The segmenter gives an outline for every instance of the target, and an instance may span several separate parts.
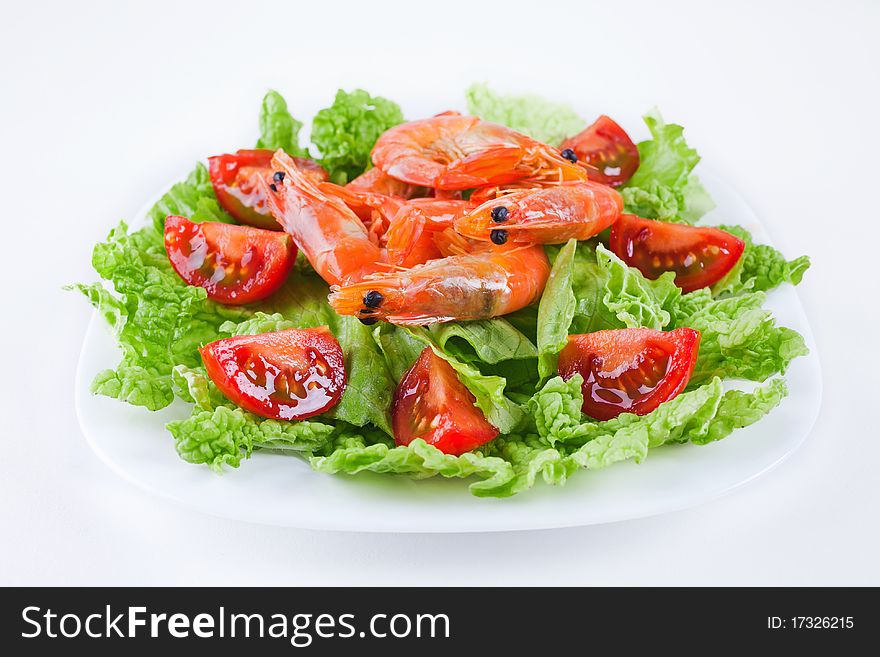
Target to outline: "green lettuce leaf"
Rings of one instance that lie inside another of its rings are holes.
[[[379,322],[373,330],[373,338],[385,358],[386,365],[394,381],[399,382],[403,376],[412,366],[418,358],[425,346],[424,342],[413,337],[411,333],[401,327],[385,322]]]
[[[171,422],[166,425],[173,437],[178,454],[186,461],[196,464],[206,464],[216,471],[221,471],[223,466],[238,467],[242,459],[249,457],[256,448],[290,451],[310,455],[327,446],[336,428],[332,425],[310,420],[291,422],[264,419],[238,408],[220,406],[210,410],[195,410],[189,418]]]
[[[583,399],[581,390],[582,378],[577,374],[566,381],[554,376],[528,403],[536,413],[538,434],[549,446],[562,442],[571,454],[598,456],[601,450],[604,459],[609,458],[608,448],[614,445],[626,454],[621,460],[632,457],[639,461],[646,455],[648,449],[670,442],[691,442],[702,444],[720,439],[730,434],[735,428],[747,426],[755,422],[777,405],[787,392],[783,378],[774,379],[750,392],[734,390],[724,392],[721,380],[716,377],[700,387],[680,394],[644,416],[625,413],[609,421],[595,421],[581,414]]]
[[[557,370],[557,354],[566,346],[568,339],[568,331],[573,319],[577,305],[577,300],[572,288],[572,282],[577,245],[577,241],[572,239],[561,249],[555,259],[538,308],[537,344],[538,356],[538,373],[541,380],[545,379]]]
[[[344,184],[359,175],[370,166],[370,152],[378,137],[388,129],[403,122],[403,114],[397,104],[384,98],[371,96],[365,91],[357,89],[349,93],[339,89],[332,105],[319,111],[313,120],[311,139],[322,155],[321,163],[329,172],[332,180],[339,184]]]
[[[278,92],[271,90],[264,95],[259,116],[259,122],[260,136],[255,147],[273,150],[282,149],[291,156],[308,156],[308,151],[299,145],[299,133],[303,124],[292,117],[285,100]]]
[[[674,284],[674,274],[670,272],[665,273],[655,280],[646,279],[637,269],[628,266],[612,252],[599,243],[596,249],[596,257],[599,267],[606,272],[605,292],[602,298],[603,305],[627,328],[649,328],[657,330],[664,328],[671,320],[671,309],[675,307],[681,295],[681,290]]]
[[[479,452],[469,452],[459,456],[448,455],[418,439],[412,441],[409,445],[396,447],[383,443],[367,444],[358,435],[344,437],[336,442],[336,447],[328,456],[317,456],[310,459],[311,466],[315,471],[332,474],[342,473],[352,475],[364,472],[407,475],[414,478],[425,478],[439,475],[448,478],[480,477],[483,481],[472,484],[471,489],[481,484],[501,488],[514,477],[513,466],[502,458],[485,456]]]
[[[485,83],[472,85],[466,92],[467,105],[469,113],[495,123],[499,123],[550,145],[557,146],[565,139],[578,133],[586,127],[585,121],[567,104],[550,102],[536,95],[504,95],[492,92]]]
[[[796,285],[800,283],[804,274],[811,264],[809,256],[801,256],[789,261],[777,250],[769,245],[755,244],[751,234],[741,226],[718,226],[723,230],[732,233],[744,241],[746,246],[742,256],[734,269],[724,279],[713,286],[713,291],[716,295],[727,294],[739,294],[745,291],[767,291],[785,283]]]
[[[696,151],[688,146],[684,138],[682,126],[664,122],[658,111],[653,110],[643,117],[652,135],[652,139],[638,143],[640,166],[634,175],[621,191],[625,200],[626,211],[643,217],[667,221],[680,221],[686,223],[694,223],[704,214],[713,208],[714,204],[703,186],[692,172],[700,158]]]
[[[736,378],[763,381],[777,373],[785,373],[791,361],[799,356],[807,354],[808,350],[801,335],[787,327],[778,327],[770,312],[761,308],[766,297],[762,291],[714,300],[706,290],[702,294],[692,293],[683,297],[686,301],[676,312],[675,327],[690,327],[702,332],[697,362],[689,384],[696,385],[715,377]]]
[[[495,364],[505,361],[535,358],[538,354],[535,345],[523,334],[502,317],[486,320],[440,323],[432,325],[430,329],[435,342],[447,353],[464,362],[480,362],[490,364]]]
[[[347,381],[345,391],[339,403],[328,412],[327,416],[361,427],[371,424],[391,435],[390,411],[396,384],[388,368],[383,354],[373,339],[371,330],[353,316],[338,316],[332,328],[342,348],[347,374]]]

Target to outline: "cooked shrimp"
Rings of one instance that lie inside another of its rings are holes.
[[[345,203],[361,220],[367,229],[372,241],[378,244],[382,241],[391,221],[398,213],[406,202],[400,198],[376,192],[363,191],[349,187],[342,187],[328,182],[318,183],[318,189],[323,193],[337,197]]]
[[[283,174],[283,181],[273,183],[274,191],[264,179],[270,212],[293,240],[318,274],[333,286],[353,282],[374,271],[383,258],[381,248],[371,240],[362,221],[338,196],[324,192],[300,171],[290,156],[278,149],[272,160],[272,169]]]
[[[333,287],[329,302],[339,314],[355,315],[367,325],[383,319],[396,324],[424,324],[457,320],[485,319],[510,313],[539,300],[549,275],[550,267],[542,245],[494,248],[490,245],[480,245],[475,252],[430,261],[412,268],[373,274],[354,284]]]
[[[405,204],[391,222],[385,235],[388,262],[398,266],[409,267],[442,257],[443,253],[435,241],[435,235],[439,232],[452,227],[455,218],[466,213],[475,207],[467,201],[426,198],[413,200]]]
[[[458,190],[528,179],[535,180],[586,180],[586,169],[563,158],[555,149],[505,127],[470,116],[443,115],[399,125],[388,130],[377,141],[372,151],[372,162],[388,175],[411,184],[445,190]]]
[[[454,220],[454,227],[456,231],[470,238],[502,244],[508,241],[515,243],[561,243],[573,238],[585,240],[603,231],[615,222],[623,209],[622,196],[612,188],[598,183],[584,181],[541,188],[510,191],[483,203],[471,212]]]
[[[345,187],[352,190],[363,192],[378,193],[398,198],[409,199],[427,196],[431,192],[427,188],[409,184],[385,174],[380,168],[375,167],[365,172],[348,183]]]

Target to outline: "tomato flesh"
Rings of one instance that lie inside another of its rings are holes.
[[[414,439],[419,438],[447,454],[460,455],[488,442],[498,435],[498,430],[488,422],[480,409],[474,406],[475,398],[460,380],[451,365],[427,347],[420,355],[416,362],[401,380],[396,390],[392,413],[392,423],[396,445],[407,445]]]
[[[265,334],[231,337],[207,344],[200,351],[208,374],[224,395],[238,406],[263,417],[280,420],[300,420],[326,411],[340,400],[346,384],[346,377],[342,350],[337,340],[325,326],[317,329],[292,329]]]
[[[294,264],[297,250],[288,234],[248,227],[214,222],[194,223],[183,217],[170,216],[165,219],[164,241],[171,265],[179,276],[188,284],[204,288],[210,298],[225,304],[240,305],[254,302],[268,297],[281,287]]]
[[[589,180],[616,187],[628,181],[638,168],[640,162],[638,148],[623,129],[607,115],[601,115],[599,119],[580,133],[565,140],[561,146],[561,150],[572,149],[578,157],[578,161],[592,166],[587,173]]]
[[[210,178],[220,205],[240,223],[269,230],[281,230],[280,226],[271,214],[268,208],[264,188],[260,183],[261,178],[272,184],[274,172],[271,168],[272,150],[266,149],[255,149],[251,150],[240,150],[233,154],[225,154],[208,158]],[[328,173],[318,164],[311,159],[294,157],[294,162],[302,171],[316,182],[328,180]]]
[[[685,388],[695,365],[700,341],[700,332],[689,328],[682,328],[667,332],[648,329],[628,329],[608,330],[569,336],[568,344],[559,355],[558,372],[566,380],[578,372],[583,378],[583,412],[593,418],[600,420],[609,420],[625,412],[644,415],[654,410],[663,402],[673,398]]]
[[[745,245],[743,241],[731,234],[716,228],[672,223],[646,219],[630,215],[622,215],[611,228],[610,249],[627,264],[638,269],[648,278],[655,279],[668,270],[676,273],[675,282],[685,293],[712,285],[724,277],[736,264],[742,255]]]

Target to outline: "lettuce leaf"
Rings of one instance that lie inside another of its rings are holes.
[[[365,91],[357,89],[349,93],[339,89],[332,105],[319,111],[313,119],[311,139],[321,154],[321,163],[328,171],[333,182],[344,184],[359,175],[370,166],[370,152],[378,137],[388,129],[403,122],[404,118],[398,104],[384,98],[371,96]]]
[[[425,346],[424,342],[415,338],[405,329],[389,323],[381,322],[373,329],[373,338],[385,358],[386,365],[394,381],[399,382],[403,376],[412,366],[418,358]]]
[[[568,343],[568,331],[574,317],[578,301],[572,289],[572,282],[577,245],[577,241],[572,239],[561,249],[555,259],[538,308],[537,344],[538,356],[538,374],[542,381],[557,370],[557,355]]]
[[[770,312],[761,308],[767,297],[762,291],[714,300],[708,292],[687,301],[689,306],[680,308],[675,327],[686,326],[701,331],[701,339],[697,362],[689,385],[702,383],[714,377],[735,378],[763,381],[777,373],[785,373],[792,360],[809,352],[801,335],[789,328],[777,326]],[[696,293],[684,296],[691,297]]]
[[[309,455],[325,447],[336,430],[335,426],[312,420],[289,422],[264,419],[238,408],[219,406],[212,410],[195,410],[191,416],[183,420],[170,422],[166,426],[174,438],[176,450],[183,460],[196,464],[206,464],[216,471],[222,471],[223,466],[238,467],[242,459],[250,457],[254,449],[261,448],[296,452]]]
[[[495,123],[499,123],[550,145],[557,146],[565,139],[583,130],[587,123],[567,104],[551,102],[533,94],[519,95],[503,95],[491,91],[485,83],[477,83],[468,88],[465,94],[469,113]]]
[[[628,266],[612,252],[599,243],[596,248],[597,263],[607,276],[604,286],[605,290],[602,300],[604,306],[627,328],[648,328],[659,330],[667,326],[671,319],[671,311],[681,296],[681,290],[674,284],[674,274],[670,272],[665,273],[655,280],[646,279],[639,270]]]
[[[740,226],[723,225],[718,227],[735,235],[744,241],[746,246],[742,256],[733,271],[713,287],[713,291],[716,295],[727,294],[739,294],[745,291],[766,291],[777,287],[783,283],[799,284],[811,263],[809,256],[801,256],[789,261],[777,250],[769,245],[755,244],[750,232]]]
[[[656,109],[643,116],[653,138],[639,143],[640,166],[634,175],[621,190],[625,201],[626,211],[643,217],[667,221],[678,221],[692,224],[715,206],[699,179],[692,172],[700,158],[695,150],[687,145],[683,135],[683,127],[675,124],[666,124]]]
[[[255,147],[273,150],[282,149],[291,156],[308,156],[308,151],[299,145],[299,133],[303,124],[291,116],[286,102],[279,92],[270,89],[266,94],[263,99],[259,115],[259,122],[260,136]]]
[[[459,322],[438,323],[431,326],[430,331],[436,343],[447,353],[464,362],[480,362],[490,364],[496,364],[504,361],[536,358],[537,348],[528,338],[503,318],[494,319]]]
[[[734,390],[724,392],[720,378],[714,378],[700,387],[680,394],[644,416],[625,413],[611,420],[599,422],[582,415],[582,378],[577,375],[564,382],[559,376],[552,379],[531,399],[529,405],[536,413],[538,434],[547,444],[564,443],[571,453],[594,457],[601,451],[605,460],[609,458],[608,449],[613,446],[640,462],[649,449],[670,442],[691,442],[702,444],[718,440],[728,435],[736,428],[750,425],[775,407],[788,392],[783,379],[774,379],[750,392]]]

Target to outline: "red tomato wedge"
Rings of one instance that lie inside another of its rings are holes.
[[[577,156],[578,160],[595,167],[596,171],[588,170],[588,178],[596,182],[616,187],[626,182],[633,176],[639,165],[639,153],[636,146],[624,130],[608,116],[602,115],[599,119],[580,133],[565,140],[561,147],[563,152],[568,148]]]
[[[487,421],[481,410],[474,406],[475,398],[460,380],[452,366],[427,347],[422,352],[416,362],[400,381],[395,394],[392,413],[392,423],[396,445],[407,445],[418,437],[447,454],[458,455],[474,449],[494,439],[500,432]]]
[[[249,227],[213,222],[194,223],[183,217],[169,216],[165,221],[164,242],[172,267],[186,283],[204,288],[210,298],[225,304],[240,305],[254,302],[266,298],[278,290],[286,279],[295,261],[297,250],[288,234]]]
[[[265,178],[268,183],[278,182],[273,179],[274,173],[270,167],[273,151],[266,149],[240,150],[233,154],[224,154],[208,158],[210,178],[220,205],[239,222],[251,226],[272,230],[281,230],[280,226],[271,215],[267,206],[264,191],[259,182],[259,178]],[[329,177],[327,171],[311,159],[295,157],[292,159],[300,169],[316,182],[326,181]]]
[[[700,332],[689,328],[681,328],[668,332],[645,329],[630,329],[608,330],[569,336],[568,344],[559,355],[558,372],[566,380],[578,372],[583,378],[583,412],[593,418],[600,420],[609,420],[625,412],[644,415],[656,409],[660,404],[673,398],[685,388],[695,365],[700,341]]]
[[[716,228],[662,222],[623,214],[611,228],[610,249],[627,264],[636,268],[648,278],[655,279],[668,270],[676,273],[675,283],[686,293],[714,284],[725,276],[736,264],[742,255],[745,245],[743,241],[731,234]]]
[[[238,406],[263,417],[280,420],[300,420],[326,411],[339,401],[347,383],[342,350],[337,340],[326,327],[312,329],[293,329],[264,334],[232,337],[207,344],[200,351],[208,374],[224,395]]]

